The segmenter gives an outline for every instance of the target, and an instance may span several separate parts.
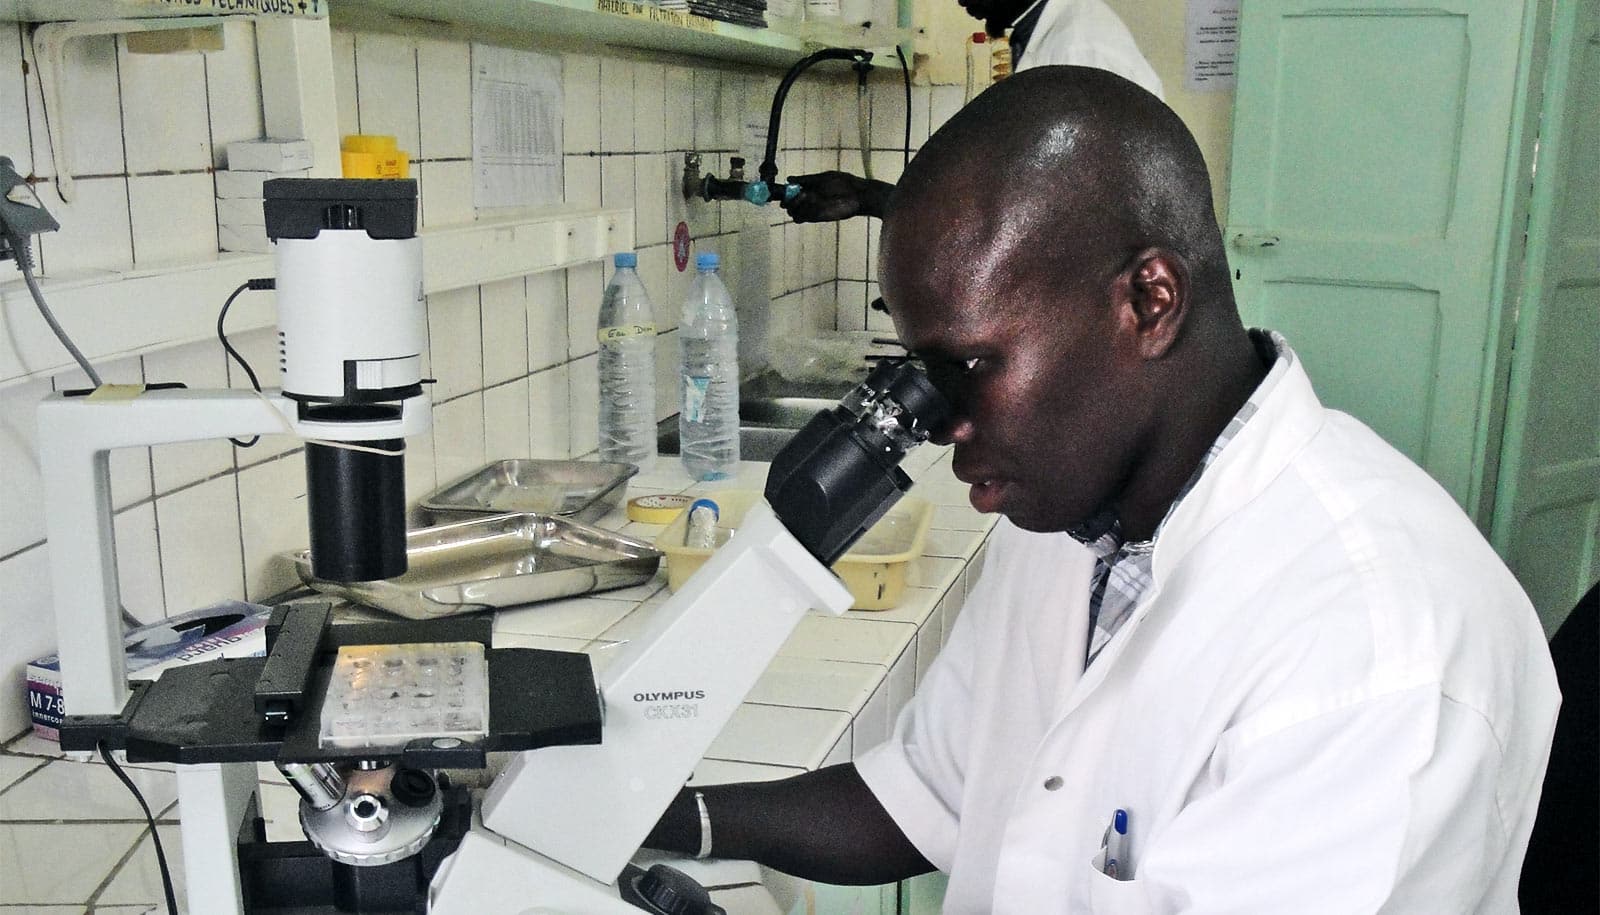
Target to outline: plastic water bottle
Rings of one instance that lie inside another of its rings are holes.
[[[737,317],[727,289],[718,274],[719,260],[715,253],[702,253],[696,257],[697,274],[685,302],[679,328],[680,346],[680,448],[684,469],[695,480],[723,479],[734,474],[739,460],[738,407]]]
[[[600,400],[598,415],[599,455],[602,460],[635,464],[642,472],[652,467],[656,458],[655,329],[653,306],[636,271],[637,254],[626,252],[614,255],[615,272],[603,295],[598,321]]]

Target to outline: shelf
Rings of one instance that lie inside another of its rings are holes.
[[[448,25],[500,29],[531,34],[577,38],[609,45],[666,51],[695,57],[725,60],[786,68],[821,44],[774,30],[736,25],[626,0],[461,0],[443,5],[434,0],[337,0],[334,5],[335,17],[346,11],[375,12]],[[908,40],[909,32],[888,29],[854,30],[857,37],[872,34],[876,45],[889,45],[888,56],[893,57],[892,43]]]
[[[213,337],[217,312],[227,295],[247,279],[273,275],[272,255],[223,253],[211,260],[196,263],[40,279],[47,303],[90,362],[103,362]],[[633,213],[631,209],[549,210],[517,216],[422,230],[424,291],[430,294],[591,262],[633,247]],[[0,283],[0,322],[8,332],[0,335],[0,387],[50,375],[73,367],[74,363],[42,319],[21,279]],[[242,295],[229,314],[228,331],[233,334],[274,325],[276,312],[272,295]]]
[[[321,18],[327,15],[328,0],[0,0],[0,21],[27,22],[127,19],[180,16],[251,15],[292,16],[298,18]]]

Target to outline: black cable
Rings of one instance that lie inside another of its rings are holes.
[[[904,152],[903,167],[908,167],[910,156],[911,118],[912,103],[908,64],[901,46],[896,45],[895,50],[902,69],[906,106],[906,114],[904,136]]]
[[[225,319],[235,299],[246,290],[270,290],[275,288],[275,280],[271,278],[249,279],[235,289],[226,299],[219,313],[216,328],[217,336],[227,354],[241,366],[248,377],[255,391],[261,392],[262,388],[254,371],[244,358],[227,340],[224,330]],[[248,443],[235,438],[230,438],[231,442],[238,447],[243,448],[251,447],[259,441],[260,435],[250,437]]]
[[[178,909],[168,864],[152,812],[137,787],[123,770],[118,766],[105,743],[101,741],[98,745],[99,754],[114,774],[129,790],[142,810],[150,827],[169,915],[177,915]]]

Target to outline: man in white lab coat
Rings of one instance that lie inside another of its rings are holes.
[[[849,763],[779,782],[685,790],[660,821],[652,845],[764,861],[789,873],[833,883],[883,883],[935,868],[948,872],[947,912],[1511,912],[1559,702],[1548,652],[1531,606],[1504,566],[1442,488],[1358,421],[1320,406],[1302,364],[1282,338],[1240,324],[1201,154],[1175,115],[1151,95],[1104,71],[1056,66],[1026,72],[988,91],[935,135],[914,160],[892,198],[882,240],[882,287],[898,332],[956,406],[945,439],[976,508],[1001,513],[984,570],[946,644],[885,743]]]
[[[963,8],[974,18],[984,22],[988,34],[998,36],[1011,29],[1011,50],[1015,72],[1042,65],[1071,65],[1101,68],[1120,75],[1162,98],[1162,84],[1123,21],[1101,0],[958,0]],[[798,194],[780,204],[797,223],[835,221],[858,216],[881,217],[893,184],[836,170],[790,177],[785,180],[802,188]]]

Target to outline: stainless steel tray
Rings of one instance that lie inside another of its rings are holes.
[[[312,589],[413,619],[427,619],[524,604],[635,585],[653,577],[662,554],[649,543],[560,517],[531,514],[502,514],[413,530],[407,533],[408,572],[396,579],[351,583],[325,581],[312,575],[309,550],[293,555],[300,579]]]
[[[431,493],[420,502],[421,508],[432,515],[459,518],[465,513],[532,513],[576,518],[581,521],[598,520],[618,504],[625,492],[627,480],[637,473],[637,467],[628,463],[522,459],[493,462]]]

